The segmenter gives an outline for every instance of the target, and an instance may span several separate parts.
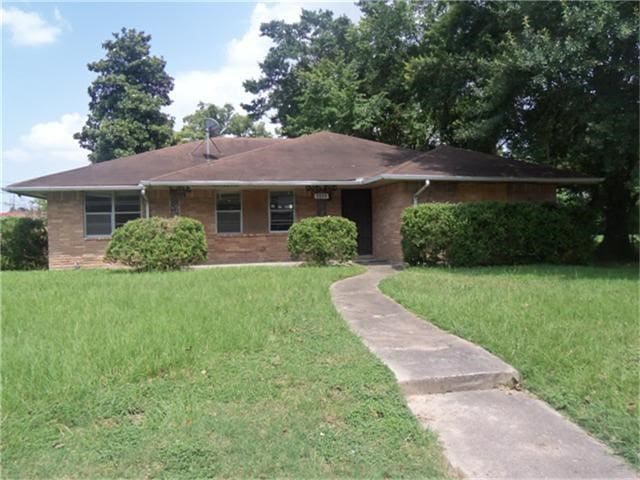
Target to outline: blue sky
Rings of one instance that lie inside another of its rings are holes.
[[[193,111],[198,100],[220,103],[229,102],[236,105],[251,98],[242,88],[242,81],[260,74],[257,65],[269,48],[269,40],[259,36],[259,23],[277,18],[295,22],[302,7],[310,9],[325,8],[357,20],[360,12],[352,2],[316,2],[308,2],[124,3],[65,3],[3,2],[2,10],[2,185],[87,164],[85,153],[70,136],[84,124],[88,101],[87,88],[94,77],[86,68],[87,63],[103,57],[101,43],[122,27],[136,28],[152,35],[152,53],[163,56],[167,62],[166,71],[175,78],[174,103],[166,110],[178,120]],[[13,200],[4,194],[2,210],[6,209]]]

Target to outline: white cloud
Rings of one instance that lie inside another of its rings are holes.
[[[77,112],[63,115],[57,120],[49,122],[35,124],[27,134],[21,135],[17,146],[2,151],[3,184],[6,184],[77,167],[83,166],[88,164],[87,156],[88,152],[80,147],[77,141],[73,137],[74,133],[80,131],[85,121],[85,117]]]
[[[173,103],[166,110],[176,118],[176,129],[181,127],[183,117],[192,113],[195,109],[199,101],[218,104],[230,103],[239,109],[241,103],[247,103],[253,96],[244,90],[242,84],[244,80],[260,77],[259,63],[263,60],[272,44],[269,38],[260,36],[260,25],[271,20],[284,20],[288,22],[298,21],[303,7],[311,11],[318,8],[333,10],[336,15],[345,14],[356,21],[360,13],[352,3],[310,3],[281,2],[279,3],[258,3],[252,13],[249,28],[241,37],[233,39],[227,44],[225,62],[220,68],[213,70],[194,70],[179,72],[175,75],[175,85],[172,95]]]
[[[53,43],[62,32],[64,27],[68,27],[68,23],[66,22],[57,8],[54,9],[54,23],[50,23],[39,14],[34,12],[28,12],[15,7],[10,7],[6,8],[0,8],[0,25],[8,29],[11,34],[11,43],[18,46],[36,46]]]

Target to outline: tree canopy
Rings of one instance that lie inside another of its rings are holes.
[[[638,88],[638,35],[639,5],[633,1],[609,2],[602,0],[587,2],[437,2],[373,0],[359,3],[363,16],[357,25],[328,11],[303,12],[299,22],[291,24],[276,20],[262,25],[261,32],[275,42],[261,65],[261,77],[245,81],[245,88],[256,96],[245,108],[255,119],[267,114],[281,126],[283,134],[293,136],[325,129],[419,149],[428,149],[442,143],[579,170],[606,180],[591,193],[591,202],[603,215],[604,240],[601,252],[610,258],[626,258],[630,253],[629,239],[633,216],[638,214]]]
[[[195,112],[183,118],[184,124],[180,131],[176,133],[176,137],[179,142],[184,142],[204,139],[205,135],[204,123],[206,118],[211,118],[217,121],[222,127],[222,133],[242,137],[271,137],[270,133],[266,130],[264,122],[255,122],[248,116],[236,112],[234,107],[230,104],[226,104],[221,107],[214,104],[199,102]]]
[[[173,80],[165,71],[165,59],[150,54],[150,46],[151,36],[135,30],[124,28],[120,32],[113,33],[113,39],[105,41],[102,46],[106,53],[103,59],[88,64],[88,69],[98,74],[88,89],[90,98],[88,119],[81,132],[74,135],[82,147],[90,150],[89,159],[93,162],[101,162],[170,145],[173,140],[173,118],[162,112],[161,108],[170,104],[169,94],[173,88]]]

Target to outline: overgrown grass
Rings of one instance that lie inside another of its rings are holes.
[[[435,324],[483,346],[516,367],[523,374],[525,387],[536,393],[607,443],[637,467],[640,463],[640,427],[638,415],[640,350],[638,271],[636,267],[603,268],[577,267],[527,266],[507,268],[445,269],[411,269],[383,282],[382,290],[412,310]]]
[[[6,478],[187,477],[444,477],[444,462],[432,434],[421,429],[406,407],[390,372],[350,333],[331,305],[328,288],[333,281],[358,272],[359,268],[234,268],[155,274],[90,271],[2,273],[2,476]]]

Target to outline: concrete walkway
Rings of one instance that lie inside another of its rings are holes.
[[[377,287],[380,280],[396,272],[391,266],[370,266],[365,274],[337,282],[331,286],[331,295],[339,312],[372,352],[378,356],[394,373],[412,411],[423,425],[438,434],[446,455],[453,469],[470,478],[581,478],[638,478],[636,473],[606,447],[544,403],[523,392],[510,390],[519,380],[519,373],[509,365],[478,346],[443,331],[412,314],[380,292]]]

